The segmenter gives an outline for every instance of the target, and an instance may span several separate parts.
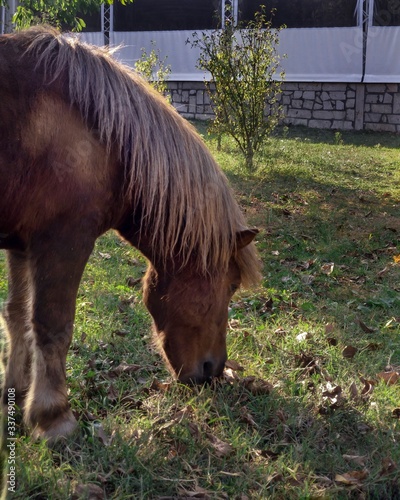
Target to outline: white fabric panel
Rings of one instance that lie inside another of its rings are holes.
[[[80,39],[81,40],[88,43],[99,46],[103,46],[104,44],[104,34],[101,32],[82,32],[78,34]]]
[[[161,61],[166,57],[166,64],[171,66],[171,73],[168,78],[171,81],[203,81],[205,77],[210,76],[196,68],[197,61],[199,56],[199,50],[191,47],[191,45],[185,41],[192,38],[193,30],[183,30],[181,31],[130,32],[114,32],[110,33],[110,44],[114,46],[121,45],[121,48],[116,52],[116,57],[129,66],[133,66],[141,56],[143,47],[148,54],[154,48],[159,52]],[[153,40],[156,46],[151,45]]]
[[[285,81],[346,82],[360,82],[362,73],[362,30],[358,27],[346,28],[285,29],[280,34],[279,54],[287,54],[287,58],[282,60],[282,65],[286,73]],[[110,44],[115,45],[123,45],[116,55],[126,64],[132,65],[140,58],[142,46],[149,53],[152,49],[151,41],[154,41],[162,59],[166,56],[172,71],[169,80],[174,81],[184,80],[191,81],[200,81],[210,76],[195,68],[200,51],[185,42],[192,37],[192,31],[161,31],[159,32],[114,32],[110,34]]]
[[[369,26],[368,30],[367,41],[365,76],[364,82],[373,82],[396,83],[400,82],[400,27],[385,27]]]
[[[282,30],[280,34],[279,53],[288,55],[281,64],[285,71],[285,81],[326,82],[360,82],[362,75],[362,62],[363,58],[362,39],[362,29],[358,27],[351,27],[347,28],[294,28]]]

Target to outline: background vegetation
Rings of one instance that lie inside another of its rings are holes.
[[[102,498],[123,499],[213,498],[218,499],[400,498],[400,294],[399,203],[400,199],[399,136],[384,134],[323,132],[299,129],[282,129],[266,143],[251,174],[246,171],[233,141],[224,135],[222,152],[216,152],[216,138],[206,139],[229,177],[250,223],[260,228],[257,244],[264,263],[264,281],[257,290],[240,290],[231,303],[228,339],[229,360],[224,378],[210,387],[188,388],[171,381],[159,356],[151,346],[150,319],[142,303],[140,283],[146,264],[141,255],[109,233],[99,240],[83,278],[78,297],[75,334],[67,365],[71,404],[80,424],[79,436],[52,448],[33,442],[22,427],[17,440],[17,493],[11,498],[28,499]],[[0,297],[5,300],[7,288],[4,256],[0,256]]]
[[[102,4],[113,4],[114,0],[53,0],[49,1],[43,0],[19,0],[16,11],[13,17],[13,22],[17,29],[23,29],[36,24],[47,24],[58,27],[66,26],[75,31],[81,31],[86,25],[83,18],[86,14],[90,14],[99,10]],[[135,2],[133,0],[119,0],[124,5]],[[8,6],[8,0],[0,0],[0,5]]]
[[[245,159],[247,169],[252,171],[254,155],[261,150],[264,141],[275,127],[282,116],[282,107],[277,103],[284,77],[284,73],[280,66],[280,57],[278,53],[279,33],[282,28],[272,29],[273,11],[268,13],[262,5],[260,11],[255,13],[254,20],[235,26],[231,22],[226,22],[223,30],[217,29],[211,32],[194,33],[192,45],[200,50],[198,68],[211,74],[211,80],[205,82],[215,116],[210,129],[220,137],[225,133],[232,137]],[[276,79],[276,74],[280,74],[280,80]]]
[[[145,79],[160,93],[170,102],[170,97],[167,92],[168,88],[167,81],[171,72],[171,67],[167,63],[167,57],[161,59],[159,50],[153,40],[152,43],[152,50],[148,53],[143,47],[141,50],[141,58],[135,62],[134,69]]]

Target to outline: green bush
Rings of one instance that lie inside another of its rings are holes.
[[[159,51],[156,51],[154,41],[151,42],[153,47],[149,55],[143,47],[141,50],[141,57],[135,64],[135,70],[141,74],[154,88],[169,100],[169,96],[167,94],[167,84],[166,82],[171,71],[170,65],[166,65],[166,57],[162,61],[160,58]]]
[[[253,169],[254,154],[258,152],[264,140],[276,126],[282,114],[282,109],[279,103],[279,96],[284,74],[280,69],[280,57],[277,52],[279,32],[284,28],[272,29],[271,19],[267,19],[264,8],[260,10],[249,24],[236,26],[227,23],[224,28],[207,33],[195,34],[192,46],[201,48],[197,67],[211,73],[211,81],[206,84],[215,115],[212,128],[220,137],[224,132],[232,136],[245,158],[246,166],[249,170]],[[276,79],[278,73],[281,80]]]

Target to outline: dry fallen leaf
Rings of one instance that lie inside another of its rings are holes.
[[[139,365],[133,364],[129,364],[124,361],[121,363],[116,367],[111,370],[110,369],[109,375],[114,376],[118,376],[124,373],[129,374],[137,371],[141,368],[143,368]]]
[[[328,397],[332,399],[336,398],[337,396],[341,394],[342,390],[341,386],[333,386],[329,381],[326,386],[326,390],[322,392],[322,394],[324,397]]]
[[[280,327],[279,327],[274,331],[274,335],[277,335],[278,337],[282,337],[286,335],[287,333],[287,332],[284,328]]]
[[[346,358],[350,359],[354,357],[358,350],[356,347],[349,345],[342,350],[342,354],[344,358]]]
[[[388,272],[389,268],[388,266],[385,266],[382,270],[377,273],[377,277],[381,277],[383,276]]]
[[[362,486],[362,481],[368,477],[368,471],[366,470],[362,470],[360,471],[352,471],[347,473],[341,474],[337,474],[335,477],[335,481],[343,484],[351,486],[352,485]]]
[[[200,429],[196,423],[189,421],[187,424],[191,435],[195,440],[199,440],[201,435]]]
[[[392,412],[393,419],[394,418],[400,419],[400,408],[395,408]]]
[[[283,480],[283,475],[280,473],[276,473],[273,473],[267,476],[266,480],[266,484],[279,482]]]
[[[187,447],[184,443],[177,441],[175,441],[171,446],[168,452],[167,459],[171,460],[186,453],[187,449]]]
[[[212,498],[213,494],[213,492],[207,490],[197,486],[193,491],[189,491],[183,488],[179,488],[178,491],[180,495],[182,495],[183,496],[177,498],[187,499],[190,498],[208,499]],[[171,498],[175,498],[177,497],[173,497]]]
[[[241,324],[241,322],[240,321],[235,319],[231,319],[229,322],[229,327],[230,329],[234,329],[240,326]]]
[[[331,323],[327,323],[325,326],[325,334],[331,334],[333,333],[335,329],[335,325]]]
[[[265,302],[261,309],[259,310],[262,312],[272,311],[273,309],[274,303],[272,298],[268,298]]]
[[[338,344],[338,340],[334,337],[327,337],[327,343],[331,346],[337,346]]]
[[[169,390],[171,386],[171,382],[164,383],[159,381],[155,378],[152,382],[150,389],[162,392],[165,392]]]
[[[279,458],[279,454],[270,450],[256,450],[256,453],[264,458],[266,458],[272,461],[274,461],[278,459]]]
[[[142,278],[138,278],[128,277],[126,280],[126,282],[127,286],[131,287],[135,287],[136,285],[141,284],[142,280]]]
[[[248,424],[253,427],[257,427],[257,423],[255,421],[253,417],[246,406],[244,406],[240,408],[240,411],[241,421]]]
[[[301,278],[303,284],[307,285],[311,285],[314,281],[315,280],[315,276],[313,275],[303,275]]]
[[[111,255],[108,253],[99,252],[99,256],[104,259],[107,260],[111,259]]]
[[[362,330],[366,333],[374,333],[376,330],[372,328],[367,326],[362,320],[358,318],[358,323]]]
[[[363,435],[366,434],[371,431],[371,426],[370,426],[367,424],[362,422],[358,424],[357,425],[357,429],[359,433]]]
[[[392,385],[398,382],[398,381],[400,377],[399,373],[395,371],[391,371],[385,372],[385,371],[377,374],[377,377],[384,381],[387,385]]]
[[[214,450],[216,455],[220,458],[226,457],[232,454],[234,450],[231,444],[228,443],[221,440],[212,434],[210,433],[206,433],[206,435],[210,442]]]
[[[116,336],[124,337],[128,336],[130,332],[126,330],[118,330],[114,332],[113,331],[113,335],[118,335]]]
[[[119,395],[118,391],[113,383],[111,383],[108,389],[107,394],[107,398],[112,402],[116,401],[117,400]]]
[[[99,422],[94,422],[93,425],[93,432],[94,436],[98,438],[105,446],[109,446],[111,443],[113,435],[111,439],[106,433],[101,423]]]
[[[364,467],[366,463],[368,456],[348,455],[345,454],[341,456],[347,461],[353,462],[359,465]]]
[[[244,367],[240,365],[237,361],[233,360],[227,360],[225,363],[225,367],[230,369],[234,371],[243,371],[244,369]]]
[[[333,382],[333,378],[332,377],[327,370],[323,367],[321,367],[320,370],[321,375],[325,381],[329,382]]]
[[[359,397],[359,393],[356,385],[354,381],[353,381],[349,388],[350,396],[351,399],[353,400],[357,400]]]
[[[329,275],[333,272],[334,268],[334,263],[330,262],[332,263],[327,263],[322,265],[321,268],[321,272],[327,275]]]
[[[192,415],[193,411],[193,407],[189,405],[184,407],[180,410],[176,411],[172,418],[176,421],[179,422],[181,422],[185,417],[189,417]]]
[[[385,457],[382,461],[382,469],[380,473],[380,476],[390,474],[396,470],[397,468],[397,464],[389,457]]]
[[[247,390],[249,390],[253,395],[257,395],[270,394],[273,388],[273,385],[265,380],[259,379],[253,376],[249,376],[242,379],[243,384]]]
[[[240,379],[239,375],[233,370],[229,368],[225,368],[222,376],[223,380],[228,383],[232,383]]]
[[[320,408],[320,413],[328,412],[326,411],[331,410],[335,410],[343,404],[342,390],[341,386],[334,386],[329,381],[326,385],[326,390],[322,392],[323,399],[327,405]]]
[[[92,483],[88,483],[86,484],[77,484],[73,489],[72,500],[83,500],[81,499],[90,500],[103,500],[105,497],[104,492],[102,488],[96,484]]]
[[[316,373],[321,373],[320,361],[314,357],[314,353],[302,351],[301,353],[294,356],[297,366],[304,369],[304,374],[309,375]],[[327,379],[331,379],[329,375],[326,371],[322,375]]]
[[[382,346],[382,344],[374,342],[372,342],[368,344],[363,348],[363,350],[374,351],[375,351],[381,348]]]
[[[364,385],[363,389],[361,391],[361,395],[364,399],[370,396],[374,389],[375,383],[376,382],[372,380],[368,380],[363,377],[360,377],[360,380]]]
[[[325,476],[314,476],[316,483],[319,483],[325,487],[327,486],[331,486],[333,482],[329,477]],[[324,498],[323,496],[322,498]]]

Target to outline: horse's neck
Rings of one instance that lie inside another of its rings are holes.
[[[155,265],[157,260],[156,252],[154,252],[151,242],[151,236],[145,228],[141,227],[141,221],[140,210],[135,210],[135,214],[132,210],[129,210],[122,222],[116,229],[123,238],[136,248],[148,259]]]

